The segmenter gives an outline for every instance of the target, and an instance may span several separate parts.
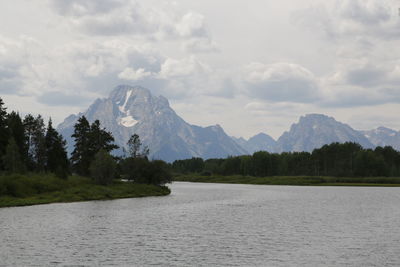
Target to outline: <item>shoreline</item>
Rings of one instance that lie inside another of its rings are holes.
[[[67,180],[63,180],[50,176],[14,176],[12,177],[6,177],[9,181],[3,181],[3,186],[7,186],[11,188],[12,194],[3,194],[0,198],[0,208],[38,205],[56,203],[66,203],[101,200],[110,200],[128,198],[135,198],[159,196],[168,196],[172,191],[166,186],[162,186],[147,184],[139,184],[116,181],[112,184],[108,185],[99,185],[93,184],[89,178],[72,176]]]
[[[366,178],[354,177],[324,177],[302,176],[284,176],[264,177],[242,176],[239,175],[235,176],[206,176],[192,175],[180,175],[173,178],[173,182],[213,183],[236,184],[266,185],[296,186],[338,186],[361,187],[400,187],[400,178],[396,177],[370,177]]]

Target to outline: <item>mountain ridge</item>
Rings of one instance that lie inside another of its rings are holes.
[[[205,158],[218,157],[226,157],[230,155],[239,155],[247,153],[229,137],[219,125],[204,127],[189,124],[176,114],[174,110],[170,107],[167,99],[162,96],[153,96],[148,89],[138,86],[120,85],[110,92],[109,97],[95,100],[93,104],[84,112],[74,115],[70,115],[58,126],[58,130],[67,139],[68,149],[71,153],[73,145],[73,141],[70,136],[73,132],[73,127],[78,118],[83,115],[91,122],[97,119],[100,120],[102,126],[112,133],[116,141],[117,146],[124,147],[130,136],[135,133],[139,135],[143,144],[148,146],[150,150],[150,157],[156,159],[161,159],[170,162],[177,159],[181,159],[191,157],[201,157]]]
[[[108,97],[96,99],[85,112],[69,115],[57,128],[67,141],[69,154],[73,150],[73,141],[71,137],[73,133],[73,127],[79,117],[85,115],[90,123],[99,118],[102,126],[113,134],[118,145],[123,148],[130,136],[134,133],[139,134],[143,143],[150,148],[150,158],[161,159],[170,162],[174,160],[193,157],[214,158],[250,154],[262,150],[274,153],[300,151],[306,151],[310,152],[314,149],[333,142],[356,142],[366,148],[373,148],[379,145],[392,145],[395,149],[400,150],[400,133],[391,129],[383,127],[368,131],[357,131],[347,124],[337,121],[332,117],[326,115],[312,113],[300,117],[297,123],[293,123],[288,131],[284,132],[277,140],[265,133],[260,133],[248,139],[229,137],[219,124],[203,127],[187,123],[170,107],[168,99],[162,96],[153,96],[151,91],[141,86],[119,85],[111,91]]]

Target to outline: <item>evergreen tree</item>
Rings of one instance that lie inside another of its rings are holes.
[[[81,116],[78,120],[74,127],[74,134],[71,136],[74,138],[75,144],[74,149],[72,153],[71,158],[72,165],[75,171],[80,175],[89,175],[89,167],[92,160],[91,153],[89,148],[90,140],[90,125],[85,116]]]
[[[32,144],[33,148],[33,158],[35,165],[35,170],[41,172],[45,171],[46,157],[45,133],[45,127],[43,119],[40,114],[35,118],[33,126]]]
[[[101,150],[105,150],[106,152],[110,152],[114,149],[118,148],[118,146],[114,144],[114,138],[111,133],[106,131],[105,129],[101,129],[100,122],[97,120],[90,125],[85,116],[82,116],[75,125],[74,133],[72,136],[75,140],[75,147],[71,158],[74,168],[78,174],[83,175],[89,175],[89,170],[90,164],[93,160],[96,154]]]
[[[7,115],[7,124],[9,133],[10,134],[8,135],[13,137],[18,147],[19,154],[21,155],[21,160],[26,163],[27,161],[27,146],[25,133],[25,129],[21,118],[19,114],[18,113],[14,111]]]
[[[105,129],[101,129],[100,123],[99,120],[96,120],[91,124],[89,137],[90,143],[90,149],[92,152],[93,156],[102,149],[108,152],[110,152],[113,150],[118,148],[118,146],[114,144],[114,138],[111,133],[106,131]]]
[[[90,172],[91,176],[97,184],[103,185],[107,185],[112,183],[112,181],[114,178],[116,170],[116,163],[114,159],[106,150],[102,149],[98,151],[93,160],[90,166]]]
[[[11,173],[22,173],[26,170],[20,156],[19,149],[13,137],[11,137],[6,148],[6,152],[4,156],[3,155],[3,159],[5,170]]]
[[[5,106],[4,108],[4,103],[2,99],[0,97],[0,157],[3,157],[6,151],[6,147],[8,143],[8,138],[7,119],[7,114]],[[1,163],[0,165],[0,169],[3,169],[4,167]]]
[[[66,143],[62,136],[53,128],[51,118],[49,121],[45,138],[46,150],[46,170],[54,173],[61,178],[66,179],[68,176],[69,171],[68,170],[69,164],[66,149]]]

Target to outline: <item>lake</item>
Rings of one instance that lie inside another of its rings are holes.
[[[62,266],[66,265],[99,266],[149,266],[153,265],[172,266],[400,266],[400,188],[344,187],[306,187],[185,183],[177,182],[171,185],[172,192],[171,196],[45,205],[0,209],[0,266]]]

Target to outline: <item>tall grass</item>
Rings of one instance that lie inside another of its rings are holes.
[[[170,191],[169,188],[164,186],[158,186],[116,181],[111,185],[103,186],[94,184],[89,178],[77,176],[72,176],[67,180],[60,179],[50,174],[42,174],[26,175],[12,174],[14,175],[0,176],[0,207],[30,205],[57,202],[66,202],[109,199],[137,197],[169,195]]]

